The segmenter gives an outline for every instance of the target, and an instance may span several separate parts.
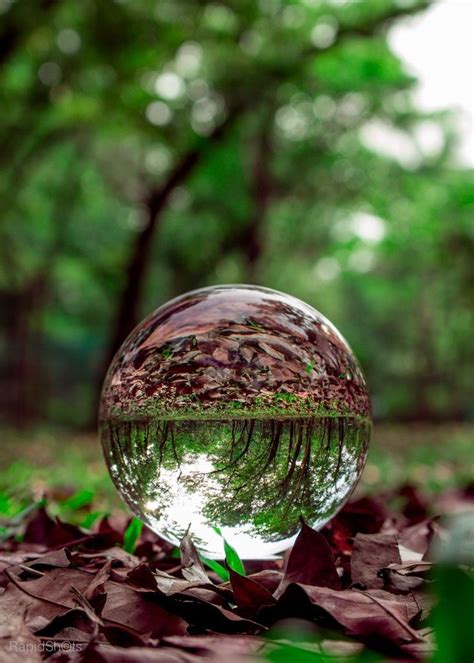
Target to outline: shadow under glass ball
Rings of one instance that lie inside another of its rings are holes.
[[[217,527],[243,558],[267,558],[290,547],[300,528],[300,516],[316,529],[323,526],[342,507],[356,485],[365,463],[371,427],[369,398],[363,375],[346,341],[325,317],[299,300],[272,290],[249,286],[217,286],[188,293],[158,308],[132,332],[115,357],[105,379],[100,408],[100,432],[105,458],[116,487],[132,511],[155,532],[177,545],[188,528],[198,548],[208,557],[223,558],[222,538],[215,532]]]

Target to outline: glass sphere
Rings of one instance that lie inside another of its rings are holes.
[[[222,535],[243,558],[267,558],[291,546],[300,528],[300,517],[317,529],[335,515],[353,491],[365,463],[371,426],[370,402],[364,377],[347,342],[324,316],[297,298],[266,288],[241,285],[225,285],[201,289],[183,295],[159,307],[132,332],[117,353],[105,378],[100,407],[100,434],[106,461],[115,486],[132,511],[161,537],[177,545],[188,528],[197,547],[209,558],[223,558]]]

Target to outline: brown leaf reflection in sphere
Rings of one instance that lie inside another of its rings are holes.
[[[364,377],[346,341],[324,316],[294,297],[261,287],[235,285],[206,288],[182,295],[157,309],[130,334],[114,359],[105,380],[100,409],[100,430],[105,457],[115,485],[133,512],[166,539],[177,545],[189,526],[195,543],[209,557],[222,557],[223,547],[215,526],[244,558],[265,558],[288,548],[299,530],[301,516],[314,527],[321,527],[339,510],[354,489],[364,465],[370,433],[370,404]]]

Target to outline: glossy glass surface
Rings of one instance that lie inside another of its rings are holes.
[[[272,556],[290,546],[299,528],[300,515],[311,525],[320,527],[338,511],[357,483],[365,461],[370,432],[370,405],[364,378],[347,343],[328,320],[312,308],[293,297],[264,288],[245,286],[219,286],[188,293],[160,307],[132,332],[113,361],[105,380],[100,411],[100,428],[105,457],[114,482],[130,508],[161,536],[177,544],[189,526],[196,543],[208,557],[223,557],[223,545],[215,526],[245,559]]]

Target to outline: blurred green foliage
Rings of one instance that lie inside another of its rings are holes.
[[[267,633],[268,644],[261,660],[273,663],[324,663],[378,663],[388,659],[367,649],[355,642],[338,634],[301,620],[288,620],[275,624]]]
[[[472,628],[472,616],[474,609],[474,577],[472,571],[472,565],[468,570],[446,565],[442,565],[435,574],[436,590],[439,601],[434,611],[432,622],[436,635],[437,651],[433,657],[433,663],[442,663],[446,661],[467,661],[471,659],[474,651],[474,636]]]
[[[0,121],[0,315],[1,399],[5,418],[19,425],[42,418],[76,427],[92,420],[107,359],[132,323],[164,301],[190,288],[221,282],[255,282],[288,292],[304,299],[326,314],[350,341],[368,376],[376,417],[435,420],[472,417],[469,398],[470,308],[473,188],[472,173],[455,162],[456,133],[450,112],[426,113],[416,109],[412,95],[416,82],[390,48],[386,33],[393,22],[427,7],[428,2],[386,0],[338,3],[326,1],[234,0],[209,2],[162,0],[69,1],[43,0],[33,4],[20,0],[0,3],[0,94],[3,111]],[[383,136],[390,136],[396,152],[383,151]]]

